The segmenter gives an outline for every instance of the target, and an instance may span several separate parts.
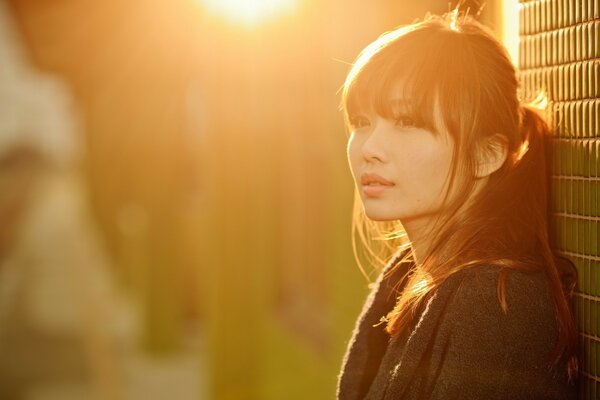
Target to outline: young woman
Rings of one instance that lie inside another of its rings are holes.
[[[576,399],[577,336],[569,305],[576,280],[573,265],[554,254],[549,214],[550,191],[549,164],[550,128],[532,104],[520,104],[516,73],[507,53],[488,28],[456,10],[441,16],[429,15],[422,21],[387,32],[361,52],[344,83],[342,104],[349,130],[348,157],[359,200],[354,222],[364,240],[370,236],[405,237],[404,245],[397,246],[372,288],[350,338],[338,381],[337,398],[341,400],[364,399]]]

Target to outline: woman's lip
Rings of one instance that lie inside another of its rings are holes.
[[[363,191],[367,196],[372,197],[376,197],[381,195],[385,190],[389,189],[394,186],[392,185],[363,185]]]
[[[377,182],[383,185],[393,185],[393,182],[390,181],[375,173],[363,173],[361,176],[361,183],[364,185],[368,185],[372,183],[373,182]]]

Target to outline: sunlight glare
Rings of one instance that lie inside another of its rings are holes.
[[[213,12],[229,19],[235,22],[250,26],[256,25],[266,20],[291,11],[296,6],[297,0],[199,0],[206,8]]]
[[[510,56],[514,65],[518,67],[519,59],[519,25],[520,9],[524,6],[517,0],[506,0],[499,3],[501,19],[501,33],[502,41]]]
[[[425,276],[414,284],[413,289],[414,293],[419,293],[427,290],[430,284],[430,280],[429,278]]]

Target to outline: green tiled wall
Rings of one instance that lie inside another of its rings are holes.
[[[554,218],[558,230],[560,251],[574,262],[579,272],[579,279],[575,302],[575,314],[580,334],[582,355],[582,378],[580,388],[580,399],[600,399],[600,153],[600,0],[540,0],[526,1],[520,0],[519,43],[519,65],[523,96],[530,99],[534,97],[537,89],[545,89],[549,102],[549,117],[555,129],[554,180]]]

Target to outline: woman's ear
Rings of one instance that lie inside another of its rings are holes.
[[[477,170],[476,174],[477,178],[485,178],[502,167],[508,156],[508,140],[505,135],[497,133],[483,140],[478,149],[478,157]]]

